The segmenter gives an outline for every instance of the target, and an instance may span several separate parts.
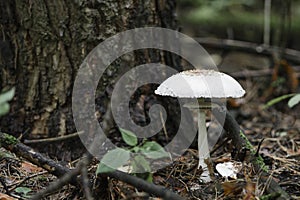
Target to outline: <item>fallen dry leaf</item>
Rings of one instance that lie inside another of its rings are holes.
[[[23,163],[22,161],[21,168],[21,169],[28,173],[37,173],[43,171],[43,169],[39,167],[28,162],[24,161]]]
[[[223,186],[225,196],[229,196],[233,195],[235,196],[241,194],[245,185],[245,182],[240,182],[233,180],[235,181],[229,181],[222,183],[222,188]]]
[[[17,199],[2,193],[0,193],[0,200],[17,200]]]

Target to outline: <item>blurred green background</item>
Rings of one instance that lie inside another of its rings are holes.
[[[265,13],[270,22],[270,33],[268,34],[270,38],[270,45],[292,48],[293,49],[300,49],[300,0],[216,0],[178,0],[178,18],[183,32],[195,37],[213,37],[226,39],[230,39],[260,43],[264,42],[264,32]],[[266,4],[272,5],[269,14],[267,10]]]

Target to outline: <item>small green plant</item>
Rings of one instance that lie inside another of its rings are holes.
[[[129,172],[132,171],[142,171],[147,172],[142,174],[134,174],[145,179],[150,182],[152,182],[152,177],[150,164],[149,159],[158,159],[168,157],[171,155],[165,151],[161,145],[154,141],[150,141],[144,140],[139,144],[138,139],[134,133],[128,130],[123,129],[119,127],[122,137],[123,141],[130,147],[126,148],[116,148],[107,152],[103,157],[100,162],[96,170],[96,174],[100,173],[104,173],[111,172],[125,165],[127,166]],[[131,157],[131,153],[138,153],[132,159]],[[109,163],[109,167],[105,163]]]
[[[288,106],[291,108],[298,104],[300,101],[300,93],[296,93],[292,94],[288,94],[280,96],[269,101],[265,104],[263,108],[265,109],[270,107],[271,106],[272,106],[277,103],[279,103],[279,102],[284,100],[285,99],[290,98],[288,102]]]
[[[32,191],[30,188],[24,187],[17,187],[15,190],[15,192],[19,193],[23,198],[29,198],[32,197],[28,194]]]
[[[0,117],[8,113],[10,108],[10,106],[8,102],[8,101],[12,100],[13,97],[15,93],[15,88],[13,88],[0,94]]]

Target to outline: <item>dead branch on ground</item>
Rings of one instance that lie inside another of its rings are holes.
[[[77,186],[81,185],[80,183],[81,179],[77,176],[81,174],[83,168],[90,164],[93,158],[91,154],[86,153],[75,169],[70,169],[61,165],[54,161],[33,150],[33,149],[23,144],[16,139],[12,136],[5,133],[0,132],[0,144],[6,149],[14,153],[18,156],[25,158],[32,163],[45,169],[50,173],[60,178],[56,181],[52,183],[49,187],[33,196],[32,199],[37,200],[42,198],[48,194],[56,191],[61,188],[65,185],[70,183]],[[164,187],[155,185],[137,177],[118,171],[114,171],[102,175],[110,177],[115,178],[131,185],[150,194],[155,195],[164,199],[182,200],[183,198],[177,194],[169,190]],[[111,114],[110,109],[104,117],[103,126],[104,132],[112,127],[111,118]],[[94,153],[94,148],[97,148],[97,142],[92,143],[90,151]],[[83,184],[83,185],[87,185],[87,183]]]

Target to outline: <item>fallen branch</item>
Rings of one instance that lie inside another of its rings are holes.
[[[0,145],[11,152],[15,153],[17,156],[22,157],[26,159],[32,163],[40,167],[41,167],[57,177],[60,177],[70,171],[69,169],[50,159],[37,152],[33,149],[30,147],[23,144],[17,140],[17,139],[10,135],[5,133],[0,132]],[[76,184],[76,182],[72,182],[72,184]]]
[[[51,138],[35,139],[29,140],[25,139],[24,142],[24,144],[29,144],[42,143],[59,142],[70,139],[77,138],[81,135],[85,133],[82,130],[81,132],[77,132],[70,134],[57,137]]]
[[[162,186],[156,185],[153,184],[136,177],[120,171],[113,171],[115,172],[106,173],[108,176],[122,181],[134,186],[135,187],[138,189],[145,191],[156,196],[162,197],[163,199],[182,200],[183,198],[171,191]]]
[[[227,137],[231,139],[233,144],[238,150],[242,150],[243,147],[249,148],[252,153],[250,158],[249,159],[253,164],[256,170],[257,171],[261,171],[261,175],[260,180],[264,182],[264,183],[268,183],[268,185],[266,185],[266,190],[269,194],[278,193],[281,195],[276,199],[280,200],[291,199],[290,197],[278,184],[270,175],[265,168],[265,165],[262,158],[260,156],[254,155],[256,151],[247,138],[236,121],[226,109],[218,107],[214,107],[212,111],[217,120],[222,124],[223,124],[224,116],[225,114],[225,119],[223,127],[226,132],[227,136]]]
[[[51,183],[46,189],[39,192],[32,197],[31,200],[39,200],[51,193],[52,193],[60,189],[65,185],[69,184],[70,182],[72,185],[73,181],[71,181],[77,178],[77,177],[81,172],[82,167],[85,166],[84,163],[85,162],[89,161],[88,160],[87,158],[83,158],[83,161],[79,163],[77,167],[76,168],[71,170],[67,173],[63,175],[61,175],[61,178]]]
[[[61,178],[56,181],[55,181],[49,185],[46,189],[41,191],[32,197],[33,200],[38,200],[50,193],[51,193],[58,190],[63,186],[70,183],[72,184],[72,179],[76,179],[78,183],[80,182],[80,178],[78,178],[78,174],[79,176],[81,172],[82,174],[82,168],[88,166],[91,162],[93,158],[93,157],[88,151],[78,163],[76,168],[71,170],[69,173],[63,174]],[[111,111],[109,106],[106,113],[103,117],[103,121],[102,125],[104,133],[109,131],[113,125]],[[97,143],[95,141],[91,144],[90,151],[94,152],[97,147]],[[85,183],[83,183],[83,187],[86,187]]]
[[[266,55],[271,56],[276,52],[277,52],[281,51],[280,47],[272,46],[267,46],[262,44],[258,44],[249,42],[241,41],[226,39],[206,38],[195,38],[196,41],[203,45],[215,48],[227,49],[232,50],[236,50],[253,53],[257,53]],[[296,50],[292,49],[284,48],[286,49],[282,49],[283,56],[285,59],[300,63],[300,52]]]
[[[229,73],[231,74],[230,75],[236,78],[254,77],[267,76],[271,76],[273,74],[274,70],[275,69],[263,69],[261,70],[244,70],[236,72]],[[292,67],[296,72],[300,72],[300,66],[292,66]],[[300,77],[300,74],[296,75],[296,76]]]
[[[61,165],[50,159],[45,157],[41,154],[36,152],[31,148],[19,142],[11,136],[7,134],[0,132],[0,137],[1,145],[8,150],[9,150],[17,155],[27,159],[29,161],[45,169],[50,173],[58,177],[62,177],[57,181],[56,181],[49,187],[45,190],[35,195],[32,199],[40,199],[49,193],[61,188],[65,185],[69,183],[74,185],[78,185],[76,178],[81,172],[82,167],[91,161],[91,156],[85,157],[79,164],[75,169],[71,170],[68,168]],[[169,190],[161,186],[155,185],[137,177],[118,171],[113,171],[115,172],[106,173],[107,176],[120,180],[148,193],[166,199],[182,200],[183,198]],[[8,143],[4,141],[14,141]]]
[[[21,143],[17,139],[10,135],[5,133],[0,132],[0,145],[6,149],[14,153],[18,156],[25,158],[29,161],[38,166],[42,167],[50,173],[61,178],[51,184],[44,190],[38,193],[31,198],[34,200],[38,200],[42,198],[48,194],[62,188],[65,185],[70,183],[74,185],[79,186],[80,180],[78,176],[82,171],[82,167],[86,166],[91,163],[93,157],[88,152],[78,164],[76,168],[71,170],[69,168],[65,167],[35,151],[31,148]],[[184,199],[177,194],[161,186],[155,185],[137,177],[118,171],[113,171],[104,175],[115,178],[131,185],[150,194],[153,194],[159,197],[166,199],[173,199],[178,200]],[[112,126],[109,121],[110,115],[104,117],[104,121],[103,126],[106,127],[104,131],[108,129]],[[97,148],[97,144],[95,141],[91,146],[90,152],[94,152],[94,148]]]

